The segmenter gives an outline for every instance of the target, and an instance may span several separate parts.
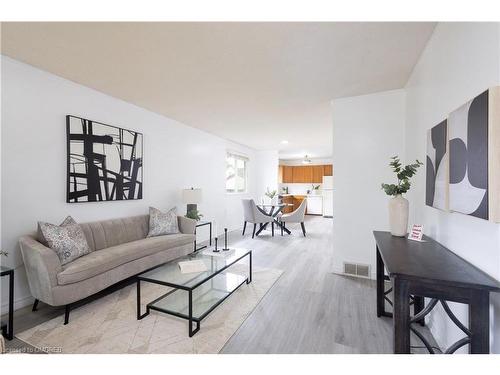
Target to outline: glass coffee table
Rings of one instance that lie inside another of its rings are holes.
[[[137,319],[139,320],[150,314],[151,309],[185,319],[189,321],[189,338],[199,331],[201,321],[212,311],[244,283],[249,284],[252,280],[252,251],[247,249],[236,249],[224,257],[205,255],[201,252],[180,258],[138,275],[137,280]],[[141,313],[141,282],[147,282],[166,286],[174,289],[164,294],[147,304],[145,313]],[[202,272],[194,273],[181,273],[178,263],[190,260],[200,260],[205,263],[207,270]],[[231,272],[230,267],[243,261],[248,256],[248,275]],[[197,325],[193,330],[193,323]],[[219,254],[224,254],[222,249]]]

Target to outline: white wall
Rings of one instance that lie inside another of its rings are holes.
[[[388,230],[387,197],[380,187],[381,183],[394,181],[394,175],[388,167],[390,157],[396,155],[404,156],[405,95],[403,90],[395,90],[363,96],[344,98],[333,101],[333,162],[335,169],[333,223],[334,272],[342,272],[344,261],[371,265],[371,274],[375,276],[375,245],[372,230]]]
[[[279,159],[277,150],[270,151],[257,151],[255,156],[256,172],[256,179],[255,194],[258,200],[259,199],[264,196],[269,187],[269,191],[278,190],[278,163]]]
[[[17,242],[20,235],[34,231],[38,220],[60,223],[67,214],[81,222],[148,213],[149,204],[165,210],[175,205],[182,215],[186,208],[181,202],[181,189],[193,186],[203,188],[204,202],[198,206],[205,218],[218,220],[220,233],[226,224],[231,230],[240,227],[242,223],[241,197],[254,195],[257,184],[257,163],[255,159],[255,151],[114,98],[37,69],[6,57],[1,57],[2,67],[2,161],[1,169],[2,175],[2,248],[11,253],[4,264],[16,267],[15,294],[18,307],[31,301]],[[67,113],[139,131],[144,134],[144,199],[135,201],[70,204],[65,203],[66,169],[66,141],[65,118]],[[249,156],[249,194],[227,195],[225,191],[225,153],[227,148],[241,152]]]
[[[407,94],[406,159],[411,160],[418,158],[425,161],[426,139],[426,131],[447,117],[449,113],[489,87],[500,84],[500,29],[499,24],[458,23],[438,24],[406,86]],[[424,225],[424,232],[472,263],[500,280],[500,225],[461,214],[444,212],[425,206],[425,173],[419,173],[415,179],[414,186],[408,197],[411,203],[410,222],[420,223]],[[431,316],[429,325],[440,346],[447,346],[462,336],[450,321],[444,317],[444,311],[439,309]],[[500,353],[500,298],[498,294],[492,294],[492,332],[491,336],[493,352]],[[463,323],[469,321],[465,305],[453,304],[455,312]]]

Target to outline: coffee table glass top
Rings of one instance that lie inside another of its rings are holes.
[[[223,257],[206,255],[201,252],[183,257],[171,262],[165,264],[142,274],[138,277],[142,280],[173,286],[183,289],[191,289],[196,287],[210,278],[215,274],[219,273],[221,269],[228,267],[237,262],[242,258],[249,254],[252,250],[236,248],[233,252]],[[192,260],[202,260],[207,267],[207,270],[199,273],[181,273],[178,263],[182,261],[189,261]],[[224,254],[221,249],[219,254]]]

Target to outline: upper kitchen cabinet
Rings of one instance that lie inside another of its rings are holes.
[[[297,166],[293,166],[279,165],[278,176],[279,183],[315,183],[319,184],[323,182],[323,176],[333,176],[333,169],[332,165],[317,165]]]
[[[309,166],[293,166],[293,182],[296,183],[312,183],[313,177],[313,172],[311,167]]]
[[[289,166],[282,165],[282,182],[285,183],[291,183],[295,182],[293,179],[293,168],[295,167]]]
[[[322,183],[324,174],[324,167],[326,166],[320,165],[315,165],[311,167],[312,169],[312,183]]]
[[[333,165],[331,164],[326,165],[322,166],[324,167],[324,176],[333,176]]]

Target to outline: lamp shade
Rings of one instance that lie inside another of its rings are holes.
[[[188,204],[197,204],[201,203],[202,199],[202,189],[196,188],[191,188],[189,189],[183,189],[182,193],[182,197],[183,203]]]

